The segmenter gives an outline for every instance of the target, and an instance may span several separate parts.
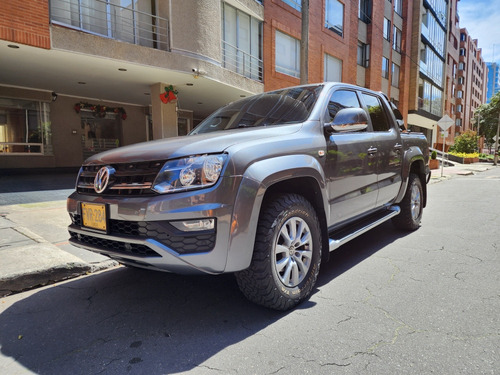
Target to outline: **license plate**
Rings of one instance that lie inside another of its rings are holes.
[[[81,202],[81,206],[82,216],[82,220],[83,226],[90,228],[106,231],[107,230],[106,207],[104,204],[86,203]]]

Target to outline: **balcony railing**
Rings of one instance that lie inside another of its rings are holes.
[[[241,75],[261,82],[263,78],[263,64],[262,60],[224,41],[222,41],[223,53],[223,61],[224,67]]]
[[[169,50],[168,19],[156,16],[148,12],[133,8],[145,5],[151,2],[132,2],[128,7],[117,5],[105,0],[50,0],[51,22],[55,24],[59,24],[104,37],[148,47],[163,50]]]

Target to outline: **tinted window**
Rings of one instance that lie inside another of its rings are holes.
[[[379,98],[375,96],[363,93],[363,98],[365,103],[367,107],[374,131],[388,131],[390,128],[384,109],[381,102]]]
[[[309,116],[323,86],[317,85],[312,86],[292,88],[270,92],[258,95],[232,103],[219,109],[207,118],[195,129],[189,134],[194,134],[233,129],[251,127],[297,123],[305,121]]]
[[[346,108],[360,108],[360,104],[355,92],[346,90],[336,90],[332,95],[328,104],[326,120],[328,122],[332,122],[335,116],[339,110]]]

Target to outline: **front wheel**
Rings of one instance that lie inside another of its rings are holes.
[[[403,230],[413,231],[419,228],[423,212],[424,198],[423,190],[421,181],[418,175],[412,173],[409,177],[408,187],[404,197],[400,204],[401,213],[393,218],[393,222],[396,227]]]
[[[259,219],[252,261],[249,268],[236,274],[236,278],[241,291],[251,301],[269,308],[279,310],[288,310],[310,296],[316,281],[320,266],[321,256],[321,238],[318,219],[313,207],[304,197],[294,194],[287,194],[266,202]]]

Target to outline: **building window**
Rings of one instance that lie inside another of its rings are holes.
[[[455,121],[456,126],[457,126],[461,127],[462,125],[462,119],[456,119],[456,123]]]
[[[325,27],[333,31],[339,35],[343,37],[343,27],[344,9],[344,5],[337,0],[326,0],[325,25]]]
[[[341,82],[342,80],[342,60],[334,57],[328,54],[324,54],[324,81]]]
[[[457,96],[455,97],[459,98],[462,98],[463,96],[463,92],[462,90],[458,90],[457,92]]]
[[[359,41],[358,40],[357,55],[357,64],[366,68],[369,66],[369,45],[363,43]]]
[[[359,0],[358,16],[360,20],[366,23],[370,23],[371,21],[371,11],[372,1],[370,0]]]
[[[459,53],[460,56],[465,56],[465,49],[464,48],[460,48]]]
[[[422,79],[420,79],[419,88],[419,109],[423,110],[438,116],[442,116],[442,104],[443,92],[437,87],[433,85],[429,82]]]
[[[386,57],[382,57],[382,77],[388,79],[389,75],[389,61]]]
[[[110,38],[157,49],[168,50],[168,20],[155,15],[156,11],[154,4],[151,0],[88,0],[84,1],[70,0],[50,0],[50,7],[51,21]]]
[[[399,87],[400,68],[397,64],[393,63],[392,63],[391,82],[392,86],[397,87]]]
[[[262,46],[262,22],[235,8],[225,3],[223,4],[223,38],[222,42],[224,67],[244,76],[256,80],[261,81],[263,77]]]
[[[463,112],[462,111],[462,105],[460,104],[459,103],[456,107],[456,111],[459,113]]]
[[[283,2],[287,4],[296,10],[300,12],[301,12],[301,1],[299,0],[298,1],[294,0],[283,0]]]
[[[391,21],[386,18],[384,18],[383,33],[383,35],[386,40],[390,40],[391,28]]]
[[[5,98],[0,98],[0,156],[2,153],[15,154],[52,154],[51,135],[51,125],[49,113],[49,104],[44,102],[33,101]]]
[[[298,78],[300,77],[300,41],[279,31],[276,31],[275,65],[275,71]]]
[[[458,77],[458,84],[463,85],[464,83],[464,77]]]
[[[461,62],[460,61],[458,66],[459,70],[465,70],[465,63]]]
[[[393,49],[398,52],[401,52],[401,43],[402,35],[401,30],[399,30],[395,25],[393,28]]]
[[[402,6],[403,0],[394,0],[394,6],[395,12],[402,16]]]

